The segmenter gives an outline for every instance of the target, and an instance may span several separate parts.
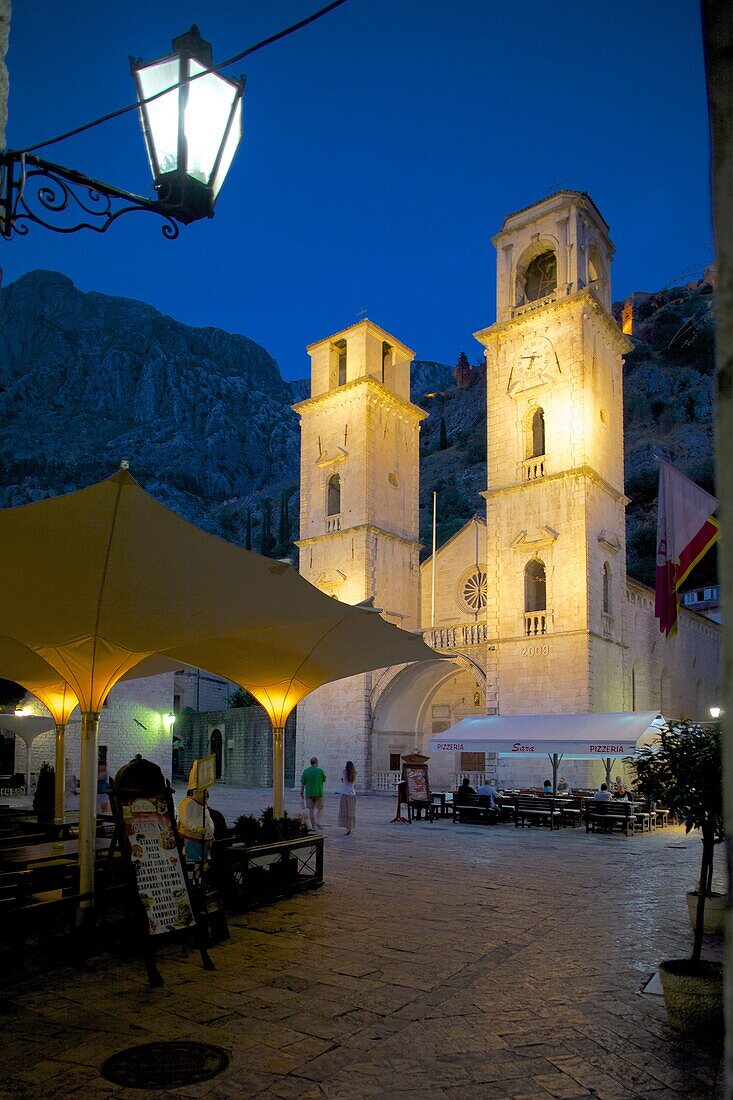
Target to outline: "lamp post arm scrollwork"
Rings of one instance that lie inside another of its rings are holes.
[[[105,232],[123,214],[138,212],[154,213],[163,218],[162,234],[169,240],[179,236],[178,219],[186,221],[185,212],[159,198],[149,199],[91,178],[80,172],[45,160],[32,154],[21,154],[9,150],[0,156],[0,231],[5,238],[27,234],[30,222],[53,231],[69,234],[86,228],[99,233]]]

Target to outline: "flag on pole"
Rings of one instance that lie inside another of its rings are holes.
[[[691,571],[718,538],[720,529],[713,515],[718,506],[717,500],[673,467],[662,460],[660,467],[658,506],[655,614],[659,620],[660,631],[668,637],[677,633],[678,591]]]

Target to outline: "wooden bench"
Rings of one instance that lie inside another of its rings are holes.
[[[496,824],[499,818],[499,809],[490,805],[489,797],[457,792],[454,796],[453,805],[453,822],[464,824],[482,824],[491,825]],[[460,802],[456,801],[460,798]]]
[[[634,806],[630,803],[619,801],[600,801],[593,799],[587,799],[585,805],[585,816],[586,832],[612,832],[614,828],[618,827],[624,831],[627,836],[633,835],[635,824]]]
[[[74,950],[78,949],[79,943],[76,938],[78,909],[82,902],[92,900],[92,893],[80,893],[78,887],[78,866],[71,860],[59,860],[19,870],[0,872],[0,940],[6,943],[18,957],[22,958],[26,940],[31,933],[36,933],[45,938],[49,938],[55,923],[61,920],[64,933],[72,932]]]
[[[562,814],[556,799],[547,797],[533,797],[517,796],[514,809],[514,818],[515,828],[527,825],[548,825],[551,830],[560,827]]]

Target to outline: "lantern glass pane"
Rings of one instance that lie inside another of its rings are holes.
[[[213,198],[216,199],[230,167],[242,136],[242,102],[240,98],[236,105],[233,118],[216,175],[212,185]]]
[[[142,109],[147,115],[152,147],[149,151],[154,174],[165,174],[176,170],[178,166],[178,127],[179,91],[176,89],[150,103],[145,104]],[[144,98],[146,99],[176,85],[179,81],[179,59],[158,62],[137,71]]]
[[[189,86],[184,125],[188,154],[187,173],[205,184],[209,184],[226,128],[234,99],[238,91],[237,87],[217,74],[210,73],[193,81]],[[190,76],[205,72],[205,67],[199,64],[195,59],[190,59]]]

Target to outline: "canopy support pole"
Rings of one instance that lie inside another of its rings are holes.
[[[553,798],[557,795],[557,776],[559,764],[563,757],[563,753],[547,753],[552,765]]]
[[[284,808],[284,726],[273,726],[273,810],[275,819],[283,816]]]
[[[611,778],[612,768],[613,762],[617,759],[609,756],[605,758],[606,781],[609,791],[611,787]]]
[[[99,712],[86,711],[82,713],[79,823],[79,845],[80,893],[93,892],[94,883],[97,797]]]
[[[26,765],[26,793],[31,796],[31,775],[32,753],[32,740],[25,741],[27,750]]]
[[[64,821],[65,807],[65,733],[66,727],[65,723],[57,723],[55,727],[55,776],[54,819],[56,825],[62,825]]]

